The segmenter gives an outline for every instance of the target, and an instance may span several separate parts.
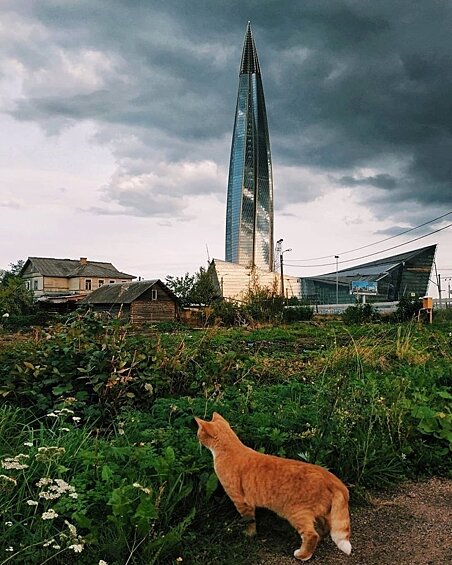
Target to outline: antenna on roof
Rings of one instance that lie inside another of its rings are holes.
[[[210,256],[208,246],[208,245],[206,242],[206,246],[207,258],[208,264],[210,264]]]

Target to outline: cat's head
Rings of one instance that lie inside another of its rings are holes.
[[[213,448],[222,432],[227,430],[231,430],[229,423],[221,415],[214,411],[211,421],[206,421],[199,418],[195,417],[198,427],[197,436],[201,444],[209,448]]]

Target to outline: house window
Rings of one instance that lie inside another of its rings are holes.
[[[115,282],[115,280],[110,280],[109,282],[110,284],[114,284]]]
[[[33,288],[34,290],[38,290],[38,282],[39,281],[35,280],[33,282]]]
[[[104,285],[104,280],[99,280],[98,282],[98,286],[100,287]]]
[[[30,290],[30,281],[25,281],[25,286],[27,290]]]
[[[92,283],[91,279],[86,279],[85,282],[85,290],[91,290],[91,281]]]
[[[158,293],[156,289],[152,289],[151,294],[151,299],[153,300],[157,300],[158,296]]]

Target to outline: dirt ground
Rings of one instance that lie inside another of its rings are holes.
[[[329,537],[320,542],[314,555],[307,563],[330,565],[452,565],[452,482],[444,479],[433,478],[425,482],[405,484],[392,494],[383,494],[372,500],[372,505],[351,510],[352,538],[352,555],[348,557],[337,549]],[[293,551],[299,546],[297,535],[282,520],[275,528],[269,529],[269,521],[264,514],[260,529],[258,516],[257,564],[262,565],[295,565],[300,562],[293,557]]]

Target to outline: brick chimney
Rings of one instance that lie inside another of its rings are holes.
[[[80,264],[82,265],[86,265],[88,262],[86,257],[80,257]]]

